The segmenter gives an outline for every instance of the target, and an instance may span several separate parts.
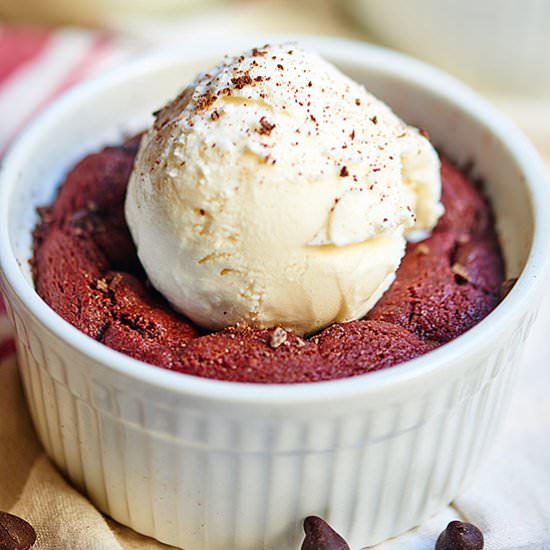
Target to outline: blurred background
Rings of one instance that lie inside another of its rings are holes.
[[[217,39],[221,36],[249,35],[284,34],[327,34],[365,40],[403,51],[440,67],[472,86],[509,115],[525,130],[546,158],[550,157],[550,0],[184,0],[0,0],[0,154],[22,125],[55,96],[78,81],[157,47],[192,47],[194,37]]]

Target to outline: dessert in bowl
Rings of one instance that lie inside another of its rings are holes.
[[[483,177],[494,210],[508,277],[520,277],[512,292],[487,318],[455,340],[402,365],[351,378],[306,384],[248,384],[201,378],[154,367],[116,352],[88,337],[54,313],[34,292],[28,261],[32,255],[32,230],[37,221],[34,208],[51,203],[63,174],[80,156],[121,137],[121,133],[147,127],[147,113],[163,104],[200,70],[215,64],[224,53],[243,51],[245,44],[226,43],[206,45],[199,55],[162,55],[80,88],[60,101],[27,131],[7,158],[2,177],[3,208],[2,281],[18,336],[21,371],[34,420],[48,453],[77,486],[85,490],[99,508],[136,530],[187,548],[290,548],[298,541],[300,520],[311,513],[324,516],[355,545],[373,544],[418,524],[454,498],[469,480],[488,447],[506,401],[515,354],[534,315],[541,277],[546,268],[544,220],[538,213],[546,198],[542,165],[522,136],[466,89],[425,65],[386,51],[351,42],[311,39],[302,41],[389,104],[407,122],[427,129],[433,140],[457,165],[472,161],[476,176]],[[300,338],[285,330],[287,340]]]
[[[183,92],[156,113],[154,125],[144,134],[87,156],[69,171],[52,205],[41,209],[41,221],[34,233],[33,271],[37,292],[57,313],[92,338],[137,359],[179,372],[230,381],[273,383],[315,382],[366,373],[414,358],[460,335],[486,316],[500,302],[503,264],[490,206],[479,188],[447,160],[441,160],[425,135],[404,123],[383,103],[317,55],[294,44],[265,45],[240,54],[199,75]]]

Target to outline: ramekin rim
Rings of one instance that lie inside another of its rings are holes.
[[[514,315],[523,315],[542,285],[543,274],[549,270],[550,262],[545,250],[550,250],[550,219],[546,221],[543,209],[550,201],[550,185],[542,161],[528,140],[516,126],[467,87],[442,71],[414,58],[377,46],[353,40],[324,37],[285,36],[279,35],[268,40],[296,40],[314,47],[322,45],[333,52],[339,51],[348,59],[374,65],[396,77],[414,79],[416,85],[441,95],[486,127],[506,145],[520,167],[530,196],[534,217],[534,232],[528,257],[519,279],[510,293],[487,318],[461,336],[429,353],[391,368],[347,378],[303,384],[253,384],[209,379],[167,370],[143,362],[111,349],[87,336],[62,318],[43,301],[21,273],[11,246],[7,224],[9,203],[3,195],[9,195],[4,182],[18,166],[18,159],[25,158],[26,145],[43,122],[53,118],[69,105],[123,79],[131,78],[184,58],[181,54],[162,50],[141,57],[115,70],[78,85],[58,99],[30,123],[11,146],[0,167],[0,268],[5,280],[30,313],[49,331],[72,348],[108,369],[146,384],[181,394],[240,403],[283,404],[296,401],[309,402],[360,394],[365,396],[394,388],[429,375],[436,370],[450,369],[465,363],[465,353],[475,353],[475,349],[511,329]],[[224,41],[224,48],[251,43],[251,38]],[[219,43],[215,49],[221,51]]]

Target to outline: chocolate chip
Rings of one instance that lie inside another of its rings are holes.
[[[451,521],[446,528],[439,536],[434,550],[482,550],[484,546],[484,541],[483,534],[475,525],[459,521]]]
[[[337,533],[322,519],[316,516],[309,516],[304,521],[305,538],[301,546],[301,550],[350,550],[350,548],[344,539]]]
[[[0,512],[0,550],[26,550],[32,547],[36,540],[36,533],[33,527],[26,521],[14,515],[4,512]]]

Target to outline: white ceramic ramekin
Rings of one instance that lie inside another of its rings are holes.
[[[296,549],[301,537],[301,519],[308,514],[322,515],[355,546],[374,544],[419,524],[446,505],[463,490],[486,455],[507,404],[518,353],[534,317],[548,267],[550,230],[547,212],[550,190],[540,159],[520,132],[462,85],[426,65],[394,53],[360,43],[312,38],[303,40],[393,106],[408,121],[428,129],[435,143],[457,162],[474,161],[476,174],[483,176],[496,211],[509,276],[520,276],[517,284],[500,306],[474,329],[442,348],[401,366],[350,379],[303,385],[249,385],[201,379],[152,367],[111,350],[85,336],[56,315],[34,292],[28,263],[36,206],[50,202],[63,171],[84,152],[148,121],[148,115],[195,74],[228,52],[235,53],[251,44],[240,41],[190,45],[188,49],[143,60],[72,91],[34,121],[11,150],[2,168],[0,191],[0,238],[1,284],[17,336],[20,369],[33,420],[48,454],[77,487],[83,490],[102,511],[138,531],[189,550]]]

